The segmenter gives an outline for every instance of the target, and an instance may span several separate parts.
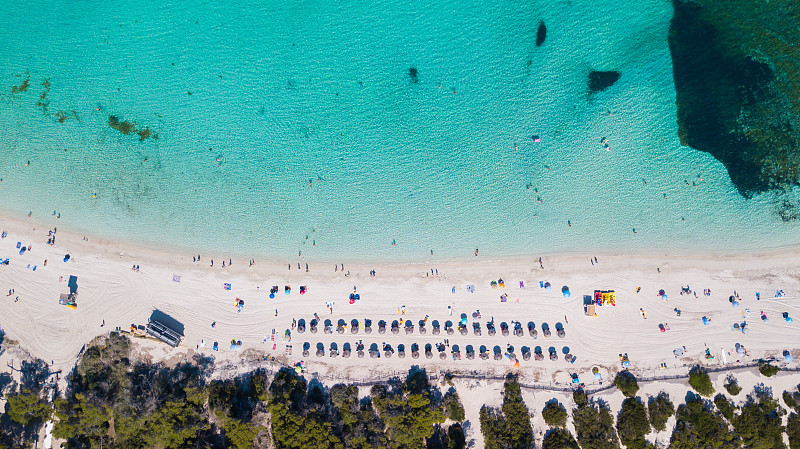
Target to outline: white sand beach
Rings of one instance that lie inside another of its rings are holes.
[[[588,387],[596,383],[590,368],[597,366],[606,380],[620,368],[620,354],[628,353],[632,370],[642,377],[685,372],[687,364],[706,363],[706,348],[714,358],[710,365],[732,365],[764,357],[782,358],[784,348],[798,356],[800,323],[786,323],[781,313],[800,314],[794,303],[800,289],[800,253],[793,248],[764,254],[621,255],[547,255],[535,260],[500,261],[476,259],[456,262],[421,260],[419,264],[369,266],[345,262],[344,272],[331,264],[308,263],[288,270],[286,263],[238,260],[222,269],[222,258],[203,254],[200,262],[192,263],[192,256],[162,253],[57,231],[56,245],[47,246],[48,227],[2,218],[0,227],[9,234],[0,241],[0,256],[11,259],[9,265],[0,267],[0,301],[4,301],[0,324],[8,337],[55,368],[69,371],[85,343],[118,327],[128,332],[132,324],[143,326],[156,308],[185,326],[182,347],[174,349],[162,344],[152,345],[155,358],[182,359],[196,352],[215,357],[219,363],[273,356],[287,365],[304,359],[306,370],[325,379],[364,380],[405,372],[414,364],[435,372],[447,370],[495,375],[517,370],[528,382],[569,385],[574,372]],[[405,345],[407,357],[355,357],[328,357],[331,343],[352,345],[361,340],[367,352],[371,344]],[[516,370],[509,359],[466,359],[466,346],[506,349],[511,344],[521,365]],[[325,320],[372,320],[373,332],[367,336],[364,331],[324,334],[322,327]],[[616,306],[597,307],[597,317],[584,316],[583,297],[599,289],[616,291]],[[292,328],[292,319],[311,321],[316,312],[323,321],[317,333],[292,331],[291,342],[284,342],[284,331]],[[378,333],[379,319],[390,323],[401,318],[414,322],[414,333]],[[78,295],[75,311],[58,304],[59,294],[68,292],[67,279],[77,275]],[[469,317],[468,335],[444,333],[445,321],[456,323],[463,312]],[[411,358],[411,344],[433,344],[433,358]],[[501,322],[521,321],[524,336],[501,335]],[[522,360],[522,346],[543,348],[545,360]],[[480,309],[481,336],[472,333],[472,313]],[[435,345],[449,339],[448,358],[441,360]],[[731,330],[732,323],[748,322],[748,334]],[[489,337],[485,323],[493,318],[498,334]],[[417,323],[428,315],[427,334],[420,335]],[[526,325],[535,322],[538,339],[530,338]],[[503,278],[506,288],[492,289],[489,282]],[[241,352],[229,349],[232,338],[243,343]],[[355,289],[361,298],[357,304],[349,304],[348,297]],[[733,308],[728,299],[736,291],[741,307]],[[738,356],[734,348],[738,342],[746,348],[747,356]],[[450,352],[458,344],[462,360],[453,360]],[[325,345],[325,357],[315,356],[317,343]],[[443,327],[440,335],[432,335],[434,319]],[[573,365],[564,360],[565,350],[577,357]],[[544,322],[553,330],[549,339],[542,336]],[[549,361],[548,349],[554,347],[559,360]],[[246,303],[240,313],[233,303],[237,297]],[[268,299],[270,286],[280,287],[274,299]],[[311,345],[309,358],[301,356],[305,342]],[[556,337],[556,325],[563,325],[565,338]],[[551,282],[551,293],[539,287],[541,281]],[[20,256],[16,244],[33,247]],[[572,296],[565,299],[560,288],[568,285]],[[668,294],[668,303],[656,295],[661,288]],[[685,355],[677,358],[672,350],[685,347]],[[679,293],[687,285],[699,295]],[[778,289],[786,293],[783,298],[774,298]],[[766,313],[768,324],[760,320],[760,312]],[[659,324],[668,324],[669,330],[660,332]],[[283,294],[286,284],[292,287],[291,294]],[[214,341],[219,342],[219,351],[211,350]],[[307,287],[307,293],[299,295],[300,286]],[[325,305],[334,302],[333,314]],[[405,305],[405,316],[397,312]]]
[[[56,231],[56,244],[47,246],[49,227],[1,217],[0,259],[10,258],[9,264],[0,266],[0,324],[7,337],[2,362],[14,367],[26,353],[52,364],[51,369],[69,373],[86,343],[113,330],[145,325],[156,308],[183,324],[185,338],[178,349],[145,337],[134,347],[136,358],[173,364],[199,353],[215,358],[215,376],[228,377],[262,366],[292,365],[302,360],[307,374],[329,385],[351,381],[367,383],[404,375],[417,364],[432,374],[457,373],[455,384],[467,412],[466,431],[476,447],[484,447],[478,424],[478,411],[483,404],[500,405],[503,374],[515,371],[523,384],[557,388],[571,386],[573,373],[590,391],[607,385],[621,367],[620,354],[628,354],[631,369],[641,380],[687,374],[688,367],[698,363],[731,370],[761,358],[776,358],[778,366],[797,366],[783,361],[782,350],[800,357],[800,323],[788,323],[781,315],[800,316],[795,302],[800,291],[800,252],[793,248],[767,253],[719,254],[595,254],[544,255],[539,259],[505,261],[476,259],[453,262],[424,260],[417,264],[366,265],[344,261],[344,271],[330,263],[291,264],[256,260],[255,266],[237,259],[223,269],[221,257],[203,254],[199,263],[188,257]],[[546,429],[539,413],[547,400],[557,398],[569,409],[573,406],[569,392],[524,390],[525,400],[533,414],[534,429]],[[685,379],[642,382],[642,394],[653,395],[665,390],[680,404],[688,389]],[[617,305],[598,307],[596,317],[584,316],[583,298],[597,290],[615,290]],[[504,355],[512,344],[519,368],[505,355],[499,360],[466,357],[467,346],[492,352],[496,345]],[[783,372],[767,381],[776,395],[797,385],[800,373]],[[338,320],[372,320],[372,333],[335,332]],[[405,346],[406,356],[371,358],[368,352],[371,345]],[[77,276],[77,309],[59,305],[59,294],[69,292],[68,277]],[[736,373],[746,393],[765,380],[750,369]],[[456,326],[463,312],[468,318],[468,333],[448,335],[444,328],[448,319]],[[616,388],[597,393],[617,411],[623,398]],[[502,335],[501,323],[521,322],[524,336]],[[415,332],[390,332],[391,322],[411,319]],[[329,356],[332,342],[341,350],[348,342],[354,351],[349,358]],[[522,347],[544,351],[544,360],[522,359]],[[481,336],[472,332],[473,312],[480,310]],[[441,359],[435,345],[449,340],[446,359]],[[316,312],[321,320],[316,334],[308,328]],[[292,328],[292,320],[306,320],[305,333]],[[748,332],[732,331],[732,324],[747,321]],[[493,319],[498,333],[489,337],[485,323]],[[667,441],[670,433],[649,435],[650,441]],[[368,354],[358,359],[355,349],[359,340]],[[721,391],[725,373],[711,374]],[[533,321],[539,335],[532,339],[526,326]],[[331,319],[334,331],[327,335],[323,329],[325,320]],[[419,321],[428,316],[425,335],[419,333]],[[420,358],[411,358],[413,343],[420,345]],[[734,309],[728,299],[736,292],[740,306]],[[505,288],[491,288],[490,282],[502,278]],[[242,342],[241,350],[230,350],[231,339]],[[458,344],[461,360],[454,360],[450,352]],[[423,354],[426,343],[433,346],[430,360]],[[377,331],[380,320],[388,322],[385,334]],[[577,358],[572,364],[564,360],[566,350]],[[551,346],[559,356],[554,362],[547,356]],[[543,323],[548,323],[553,335],[543,336]],[[567,285],[572,295],[565,299],[560,287]],[[245,302],[241,313],[234,304],[237,297]],[[349,305],[354,288],[361,300]],[[736,343],[746,347],[746,355],[737,354]],[[268,298],[271,286],[279,287],[274,299]],[[31,249],[20,256],[17,242]],[[439,321],[441,332],[434,336],[433,321]],[[672,350],[685,347],[685,354],[678,358]],[[563,325],[564,338],[556,336],[557,325]],[[552,284],[550,293],[540,286],[540,281]],[[291,342],[283,341],[286,329],[291,331]],[[308,357],[303,356],[304,343],[310,344]],[[320,342],[326,355],[315,355]],[[592,375],[597,366],[602,382]],[[657,296],[664,289],[668,302]],[[680,293],[687,285],[694,293]]]

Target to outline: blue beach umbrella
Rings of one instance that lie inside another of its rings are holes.
[[[546,292],[550,292],[552,289],[551,284],[548,282],[547,281],[544,285],[545,290]]]
[[[705,316],[703,316],[702,319],[702,321],[705,326],[709,325],[710,320]]]
[[[562,293],[565,298],[569,298],[571,296],[571,292],[569,290],[568,286],[563,286],[562,289]]]

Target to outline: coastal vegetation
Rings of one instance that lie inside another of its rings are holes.
[[[546,424],[552,427],[565,427],[568,415],[566,409],[555,398],[547,403],[542,412],[542,416]]]
[[[603,401],[590,401],[585,393],[581,388],[573,392],[573,400],[577,406],[572,413],[577,439],[583,449],[610,449],[619,447],[619,441],[614,426],[614,419],[608,406]]]
[[[464,423],[466,412],[454,387],[447,387],[453,376],[445,376],[440,384],[432,384],[426,372],[414,366],[405,379],[392,379],[372,385],[367,396],[356,385],[338,384],[328,388],[316,380],[309,381],[287,367],[273,374],[259,369],[226,380],[210,380],[214,361],[199,356],[171,366],[133,361],[129,338],[114,332],[88,345],[68,379],[67,389],[60,394],[52,389],[48,365],[39,359],[21,362],[19,385],[3,376],[0,390],[6,401],[4,413],[0,417],[0,448],[26,447],[37,441],[43,424],[56,417],[52,436],[65,441],[64,448],[178,448],[189,447],[246,449],[255,447],[296,448],[389,448],[464,449],[467,445]],[[664,391],[652,397],[627,396],[615,416],[603,400],[589,397],[582,389],[573,390],[571,412],[557,398],[547,402],[541,412],[546,427],[541,429],[541,448],[581,448],[586,449],[643,448],[652,446],[645,438],[652,431],[671,431],[670,447],[675,449],[703,447],[783,447],[784,431],[792,448],[800,447],[800,389],[783,392],[782,400],[791,411],[784,427],[782,420],[787,412],[766,386],[758,384],[744,402],[734,402],[724,394],[717,394],[712,402],[690,391],[678,410]],[[530,448],[534,443],[534,429],[516,376],[506,375],[501,406],[480,408],[480,428],[486,448]],[[705,372],[694,367],[694,389],[708,393]],[[627,372],[620,383],[630,394],[633,376]],[[674,427],[667,427],[674,414]]]
[[[340,384],[328,389],[316,381],[308,382],[287,367],[270,376],[265,371],[257,370],[232,379],[208,381],[214,363],[199,356],[170,368],[160,364],[131,363],[129,338],[113,332],[108,337],[88,347],[71,375],[68,392],[51,405],[41,395],[25,392],[10,396],[5,417],[21,426],[37,428],[54,414],[58,418],[52,433],[56,438],[65,439],[67,448],[103,447],[146,448],[219,447],[252,448],[271,438],[276,448],[391,448],[424,447],[458,449],[466,446],[463,426],[464,410],[453,387],[443,395],[429,380],[426,371],[414,368],[405,380],[396,379],[373,386],[367,398],[360,400],[358,386]],[[450,425],[443,424],[450,417]]]
[[[785,429],[782,424],[782,416],[786,413],[772,397],[770,392],[757,388],[753,395],[749,395],[747,401],[741,408],[738,414],[729,419],[739,437],[741,438],[743,446],[749,448],[773,448],[784,447],[783,440],[783,434]]]
[[[647,410],[641,398],[637,397],[629,397],[624,400],[617,419],[617,431],[623,445],[630,449],[637,448],[643,448],[647,446],[645,436],[650,432],[651,428],[647,415]]]
[[[770,364],[768,361],[760,360],[758,364],[758,368],[760,373],[766,377],[770,377],[776,374],[780,371],[780,368]]]
[[[651,397],[648,402],[648,414],[650,425],[657,431],[662,431],[666,430],[666,421],[675,414],[675,409],[674,405],[665,392],[662,392],[655,397]]]
[[[533,430],[531,425],[529,411],[523,400],[520,387],[515,375],[509,374],[505,380],[503,392],[503,401],[500,409],[491,407],[483,406],[480,411],[480,427],[484,437],[484,441],[486,449],[522,448],[530,447],[533,440]]]
[[[689,376],[689,384],[696,392],[705,397],[711,397],[715,391],[715,390],[708,374],[701,366],[698,365],[691,369]]]
[[[575,439],[568,430],[561,428],[555,428],[548,431],[545,435],[542,445],[542,449],[579,449],[579,446]]]
[[[733,396],[737,395],[741,392],[742,388],[738,385],[738,381],[733,375],[729,375],[726,379],[726,384],[725,382],[724,387],[729,394]]]
[[[625,396],[630,398],[635,396],[639,389],[635,376],[631,373],[626,370],[625,371],[621,371],[615,376],[614,383],[617,387]]]

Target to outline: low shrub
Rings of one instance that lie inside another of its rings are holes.
[[[648,410],[649,420],[652,427],[658,431],[662,431],[666,430],[666,422],[675,413],[675,408],[667,393],[661,392],[657,397],[651,397],[648,403]]]
[[[711,397],[715,391],[715,390],[708,374],[701,366],[697,365],[689,372],[689,384],[699,395],[706,397]]]
[[[717,394],[714,399],[714,403],[718,409],[726,419],[731,420],[733,417],[736,409],[734,405],[722,394]]]
[[[630,398],[635,396],[639,389],[638,384],[634,375],[628,371],[620,371],[616,376],[614,382],[617,387],[625,396]]]
[[[761,374],[766,377],[770,377],[774,375],[781,370],[777,367],[770,364],[769,362],[761,360],[758,364],[758,369]]]
[[[550,430],[545,436],[542,443],[542,449],[579,449],[579,446],[575,439],[568,430],[560,428],[556,428]]]
[[[567,410],[556,400],[554,399],[547,403],[542,412],[542,416],[546,424],[552,427],[558,427],[562,428],[565,427],[567,418]]]
[[[646,447],[645,435],[649,433],[651,429],[647,416],[647,412],[644,404],[638,396],[631,398],[627,398],[623,401],[621,409],[618,415],[617,424],[617,432],[623,445],[629,448],[642,448]]]
[[[724,386],[726,390],[730,395],[735,396],[739,394],[743,390],[738,384],[738,382],[736,378],[732,376],[728,376],[728,377]]]

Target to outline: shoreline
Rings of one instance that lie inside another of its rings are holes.
[[[359,266],[408,267],[434,264],[448,266],[467,264],[479,264],[504,265],[527,264],[538,265],[538,257],[544,257],[556,261],[599,256],[615,258],[677,258],[689,260],[726,259],[734,260],[744,257],[756,258],[789,256],[795,253],[800,254],[800,243],[760,249],[745,249],[734,252],[725,250],[720,251],[700,250],[691,252],[686,250],[620,251],[609,250],[588,252],[579,250],[552,252],[542,252],[534,255],[501,257],[468,256],[445,258],[423,255],[419,259],[427,259],[413,262],[385,260],[347,259],[332,260],[308,258],[304,256],[292,256],[281,261],[263,257],[250,257],[257,263],[280,266],[286,264],[289,258],[292,263],[337,264],[343,263]],[[70,243],[86,246],[95,252],[106,253],[111,251],[136,257],[179,258],[188,260],[190,250],[181,251],[175,247],[163,249],[155,245],[121,239],[111,239],[91,234],[83,235],[67,227],[61,229],[59,235],[59,247],[65,236]],[[13,229],[19,233],[29,233],[52,229],[51,225],[32,219],[11,217],[6,213],[0,212],[0,226],[5,230]],[[226,256],[230,258],[243,259],[243,255]]]

